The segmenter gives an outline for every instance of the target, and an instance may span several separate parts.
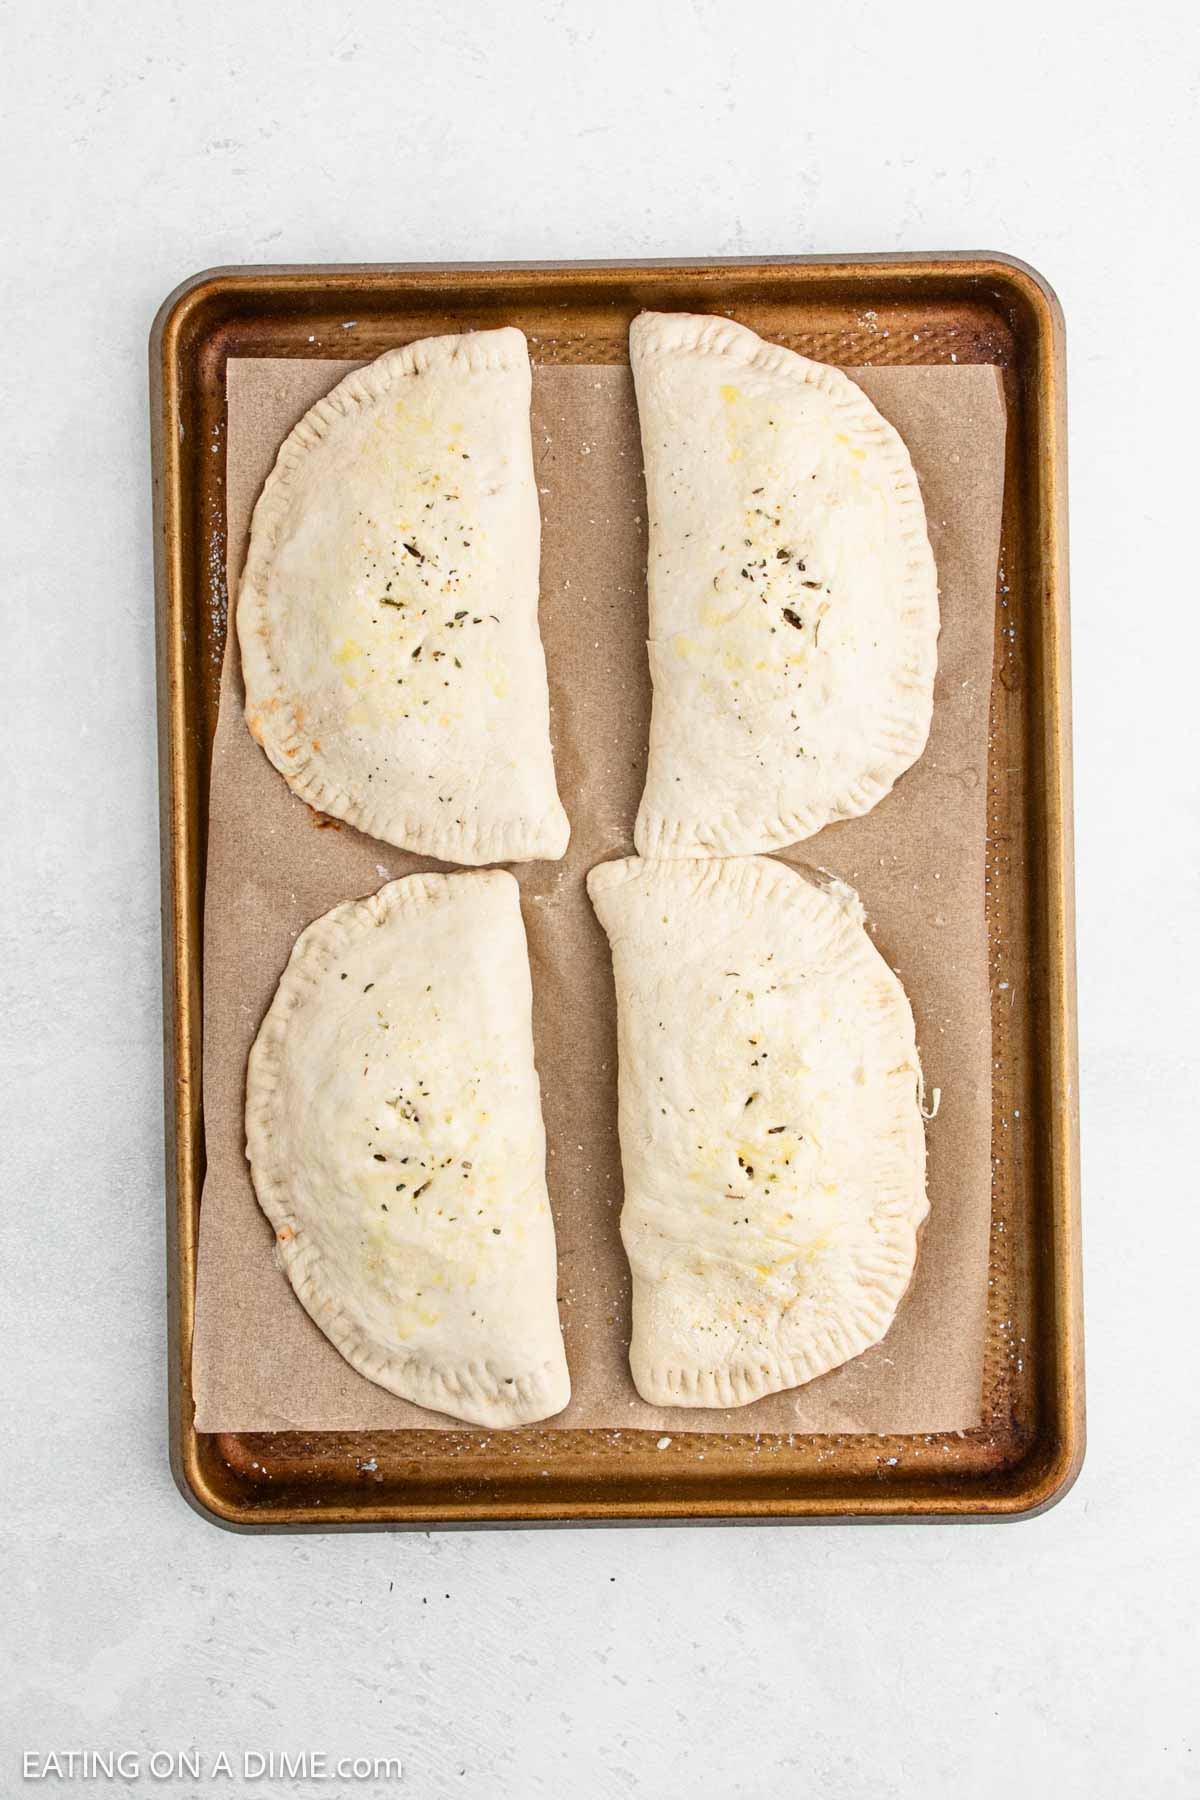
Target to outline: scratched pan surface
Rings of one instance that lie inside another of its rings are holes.
[[[964,255],[629,265],[250,268],[212,271],[186,282],[160,309],[150,345],[158,616],[172,1469],[186,1497],[211,1519],[243,1529],[342,1528],[628,1520],[971,1518],[1025,1516],[1054,1502],[1071,1484],[1083,1454],[1074,998],[1063,335],[1058,303],[1031,269],[1002,257]],[[356,319],[354,354],[366,359],[411,338],[506,322],[521,324],[546,362],[624,362],[628,320],[640,309],[730,310],[752,328],[825,362],[989,362],[1003,371],[1009,422],[989,758],[988,927],[1010,985],[994,994],[992,1242],[982,1424],[971,1433],[907,1437],[678,1437],[667,1473],[653,1433],[533,1430],[506,1435],[459,1432],[200,1434],[194,1430],[190,1370],[199,1199],[205,1158],[200,1079],[203,902],[209,767],[226,625],[224,456],[226,358],[327,355],[345,318]],[[1003,1127],[1020,1108],[1021,1136]]]

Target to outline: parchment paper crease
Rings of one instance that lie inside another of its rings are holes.
[[[622,1189],[616,1126],[615,1006],[608,948],[585,895],[584,876],[593,863],[632,852],[631,828],[644,777],[650,695],[646,658],[645,505],[633,386],[625,366],[546,366],[534,370],[533,437],[543,516],[541,627],[547,652],[557,779],[573,830],[563,863],[517,865],[533,970],[536,1048],[548,1138],[548,1174],[558,1236],[561,1309],[575,1397],[555,1426],[749,1432],[926,1432],[969,1428],[979,1421],[990,1208],[990,1028],[984,878],[987,736],[1004,445],[1004,408],[996,370],[983,366],[893,367],[851,371],[908,442],[922,485],[939,572],[943,620],[932,734],[925,756],[870,816],[828,828],[783,858],[823,866],[859,889],[880,950],[901,975],[913,1003],[928,1088],[941,1087],[941,1111],[928,1129],[930,1213],[914,1283],[884,1344],[807,1387],[728,1412],[654,1409],[639,1401],[627,1372],[628,1274],[617,1231]],[[243,1105],[246,1056],[298,931],[332,905],[416,869],[440,866],[322,821],[289,791],[245,730],[235,633],[229,633],[212,767],[204,942],[204,1109],[208,1164],[202,1204],[193,1377],[199,1430],[464,1428],[394,1397],[355,1374],[312,1324],[271,1260],[272,1233],[256,1204],[244,1155]],[[235,596],[253,503],[288,429],[354,364],[340,361],[232,360],[228,368],[228,583]]]

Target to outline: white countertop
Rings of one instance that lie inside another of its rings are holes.
[[[1195,221],[1198,32],[1192,6],[1014,6],[970,28],[971,8],[540,1],[492,8],[455,0],[314,6],[41,3],[8,8],[0,33],[10,92],[5,142],[3,583],[5,591],[3,1131],[3,1590],[17,1596],[0,1631],[0,1792],[24,1794],[19,1753],[74,1749],[250,1751],[403,1757],[401,1784],[173,1779],[90,1784],[116,1793],[536,1797],[919,1799],[1198,1793],[1195,1620],[1197,1115],[1198,677],[1194,324],[1200,280]],[[157,803],[145,335],[162,296],[190,271],[220,263],[613,257],[957,248],[1010,250],[1034,263],[1058,289],[1069,325],[1076,747],[1090,1453],[1078,1486],[1049,1516],[1008,1527],[651,1530],[248,1538],[217,1531],[189,1511],[171,1483],[165,1448]]]

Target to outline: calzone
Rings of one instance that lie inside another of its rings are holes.
[[[314,406],[287,438],[256,506],[237,613],[249,729],[297,794],[309,804],[391,844],[462,863],[561,857],[570,833],[553,778],[545,661],[537,624],[540,524],[529,425],[531,372],[523,333],[507,328],[411,343],[350,375]]]
[[[841,884],[822,885],[768,859],[643,861],[635,858],[593,868],[588,890],[612,945],[618,1013],[619,1127],[625,1189],[621,1231],[633,1275],[632,1374],[642,1398],[659,1405],[730,1407],[812,1380],[883,1339],[914,1271],[918,1228],[927,1212],[920,1076],[912,1014],[900,983],[870,942],[856,896]]]
[[[364,900],[337,906],[301,933],[249,1057],[246,1110],[247,1150],[257,1197],[274,1229],[277,1259],[313,1320],[362,1375],[408,1400],[473,1423],[504,1428],[560,1412],[570,1394],[557,1308],[555,1238],[545,1179],[545,1142],[532,1040],[530,977],[516,881],[505,871],[410,875]]]
[[[805,838],[831,821],[867,813],[923,751],[930,725],[939,619],[936,577],[920,491],[905,444],[856,385],[839,371],[770,344],[727,318],[644,313],[631,325],[630,348],[643,444],[650,530],[648,576],[653,707],[647,778],[634,836],[643,856],[733,855],[766,850]]]

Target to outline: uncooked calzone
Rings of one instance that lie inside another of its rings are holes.
[[[561,857],[570,831],[557,795],[551,754],[546,670],[537,620],[540,530],[529,426],[531,374],[524,334],[509,328],[417,341],[350,375],[314,406],[287,438],[255,509],[237,616],[249,728],[299,797],[386,842],[461,863]]]
[[[922,753],[930,725],[939,617],[936,576],[918,484],[904,443],[857,386],[838,370],[810,361],[722,317],[643,313],[631,326],[630,349],[643,441],[650,526],[648,575],[653,706],[647,779],[635,830],[637,848],[645,856],[734,855],[780,847],[810,835],[831,821],[866,813]]]
[[[448,875],[420,874],[392,882],[365,900],[337,906],[301,933],[250,1055],[247,1083],[247,1148],[256,1194],[275,1231],[277,1258],[311,1317],[359,1373],[406,1399],[474,1423],[504,1427],[547,1418],[568,1403],[569,1381],[557,1311],[555,1238],[545,1179],[545,1139],[532,1046],[530,977],[516,881],[503,870]]]
[[[652,1405],[728,1407],[809,1381],[876,1344],[886,1333],[915,1268],[917,1229],[927,1212],[920,1076],[912,1014],[901,984],[869,941],[856,895],[840,884],[822,886],[769,859],[644,861],[637,858],[600,865],[589,874],[589,892],[612,945],[618,1010],[619,1122],[625,1193],[620,1229],[633,1272],[632,1372],[638,1391]]]

